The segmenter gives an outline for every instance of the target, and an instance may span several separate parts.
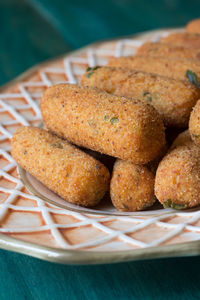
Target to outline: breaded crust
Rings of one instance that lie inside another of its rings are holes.
[[[171,148],[169,152],[163,159],[160,163],[157,170],[156,174],[155,185],[155,194],[159,201],[166,207],[171,207],[177,209],[182,209],[196,206],[200,204],[200,159],[199,161],[200,154],[200,150],[191,140],[188,131],[183,133],[176,139]]]
[[[171,34],[168,36],[161,39],[161,42],[169,44],[175,45],[192,48],[196,48],[199,49],[200,47],[200,34],[196,33],[182,32],[178,33],[175,33]]]
[[[196,33],[200,34],[200,19],[196,19],[194,20],[193,20],[187,24],[186,29],[187,32],[192,33]]]
[[[189,128],[190,134],[192,139],[196,145],[200,146],[200,100],[199,100],[194,107],[192,112],[191,113],[189,123]]]
[[[138,50],[136,55],[143,56],[162,57],[167,58],[165,57],[172,59],[181,59],[196,60],[200,60],[200,49],[192,48],[187,48],[183,46],[177,46],[172,44],[168,44],[156,42],[150,42],[143,44]]]
[[[154,180],[155,176],[146,166],[138,165],[132,163],[127,161],[117,160],[114,166],[112,177],[111,181],[110,190],[111,199],[113,204],[118,210],[125,211],[137,211],[142,210],[153,205],[155,201],[154,192]]]
[[[114,67],[99,67],[101,68],[90,70],[84,74],[81,82],[83,86],[97,87],[109,93],[112,93],[119,96],[123,96],[142,100],[154,106],[156,110],[160,113],[166,126],[182,127],[186,127],[188,124],[190,113],[197,100],[200,98],[200,90],[190,83],[185,83],[185,82],[154,74],[137,71],[131,71],[131,70]]]
[[[150,57],[142,56],[137,56],[133,57],[132,56],[128,57],[112,58],[108,65],[111,66],[143,71],[145,72],[158,74],[162,76],[170,77],[179,80],[184,80],[190,82],[186,74],[187,74],[188,69],[196,74],[199,79],[200,77],[200,62],[191,60],[185,60],[181,59],[177,60],[160,57],[158,58],[154,57]]]
[[[94,88],[80,87],[76,85],[64,84],[59,84],[51,87],[44,93],[41,104],[41,111],[47,128],[61,137],[65,138],[78,145],[106,154],[116,157],[133,161],[137,163],[147,163],[157,156],[165,143],[165,137],[163,121],[158,113],[153,107],[138,100],[132,100],[122,97],[114,96]]]
[[[44,130],[39,128],[29,127],[22,127],[17,131],[12,139],[12,155],[22,168],[23,168],[29,172],[43,183],[50,189],[69,202],[83,206],[94,206],[101,200],[108,189],[110,174],[106,167],[98,161],[83,152],[67,142]]]

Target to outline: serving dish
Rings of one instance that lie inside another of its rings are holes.
[[[96,43],[61,57],[48,61],[29,70],[13,81],[2,87],[0,91],[0,218],[1,225],[0,230],[0,248],[15,251],[50,261],[71,264],[93,264],[117,262],[132,260],[164,257],[198,255],[200,251],[200,211],[196,209],[180,211],[158,207],[143,212],[127,213],[121,213],[109,207],[104,206],[94,209],[86,209],[69,205],[65,201],[55,206],[55,195],[48,196],[49,191],[44,191],[41,185],[25,171],[17,166],[10,154],[10,139],[17,128],[24,125],[40,126],[41,120],[41,113],[39,107],[41,96],[45,89],[53,84],[63,82],[77,83],[88,66],[103,65],[113,56],[134,55],[141,44],[147,41],[156,41],[173,31],[180,31],[184,29],[170,29],[147,32],[134,36]]]

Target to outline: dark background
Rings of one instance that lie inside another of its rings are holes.
[[[11,79],[33,65],[48,58],[65,53],[70,50],[76,49],[99,39],[112,38],[152,29],[168,27],[182,26],[192,19],[200,16],[200,1],[197,0],[101,0],[38,0],[0,0],[0,64],[1,68],[0,77],[0,85]]]
[[[105,1],[57,0],[0,0],[0,84],[7,82],[31,66],[42,61],[78,48],[100,39],[111,38],[157,28],[184,26],[187,22],[194,18],[200,17],[200,0],[178,0],[109,0]],[[0,250],[0,299],[33,299],[37,300],[72,299],[164,299],[200,299],[200,257],[186,258],[178,258],[135,262],[111,265],[95,266],[68,266],[53,264],[22,255]]]

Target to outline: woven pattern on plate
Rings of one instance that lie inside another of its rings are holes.
[[[192,241],[200,239],[200,211],[178,212],[172,210],[162,215],[151,215],[139,214],[127,217],[95,215],[74,212],[57,208],[30,194],[19,178],[16,164],[10,154],[10,140],[17,128],[23,125],[32,125],[37,126],[41,121],[41,113],[39,107],[41,96],[45,89],[55,83],[67,82],[74,83],[78,82],[88,66],[103,65],[113,56],[133,55],[144,41],[151,40],[156,41],[162,36],[169,33],[165,31],[160,31],[155,34],[143,36],[143,38],[138,40],[128,39],[100,43],[84,49],[71,55],[49,62],[36,68],[17,82],[11,83],[1,90],[0,99],[0,212],[0,232],[18,239],[57,248],[86,250],[91,251],[106,251],[134,249]]]

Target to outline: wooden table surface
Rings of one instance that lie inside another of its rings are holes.
[[[184,1],[178,0],[107,0],[87,1],[75,0],[71,1],[65,0],[0,0],[0,24],[1,32],[0,55],[0,83],[2,84],[12,79],[25,70],[37,63],[80,47],[97,40],[132,34],[142,31],[164,27],[173,27],[184,26],[189,20],[199,17],[200,5],[199,0]],[[33,299],[38,300],[71,299],[157,299],[200,299],[200,274],[199,270],[200,264],[200,257],[180,258],[153,260],[98,266],[70,266],[54,264],[23,255],[10,252],[0,249],[0,299]]]

